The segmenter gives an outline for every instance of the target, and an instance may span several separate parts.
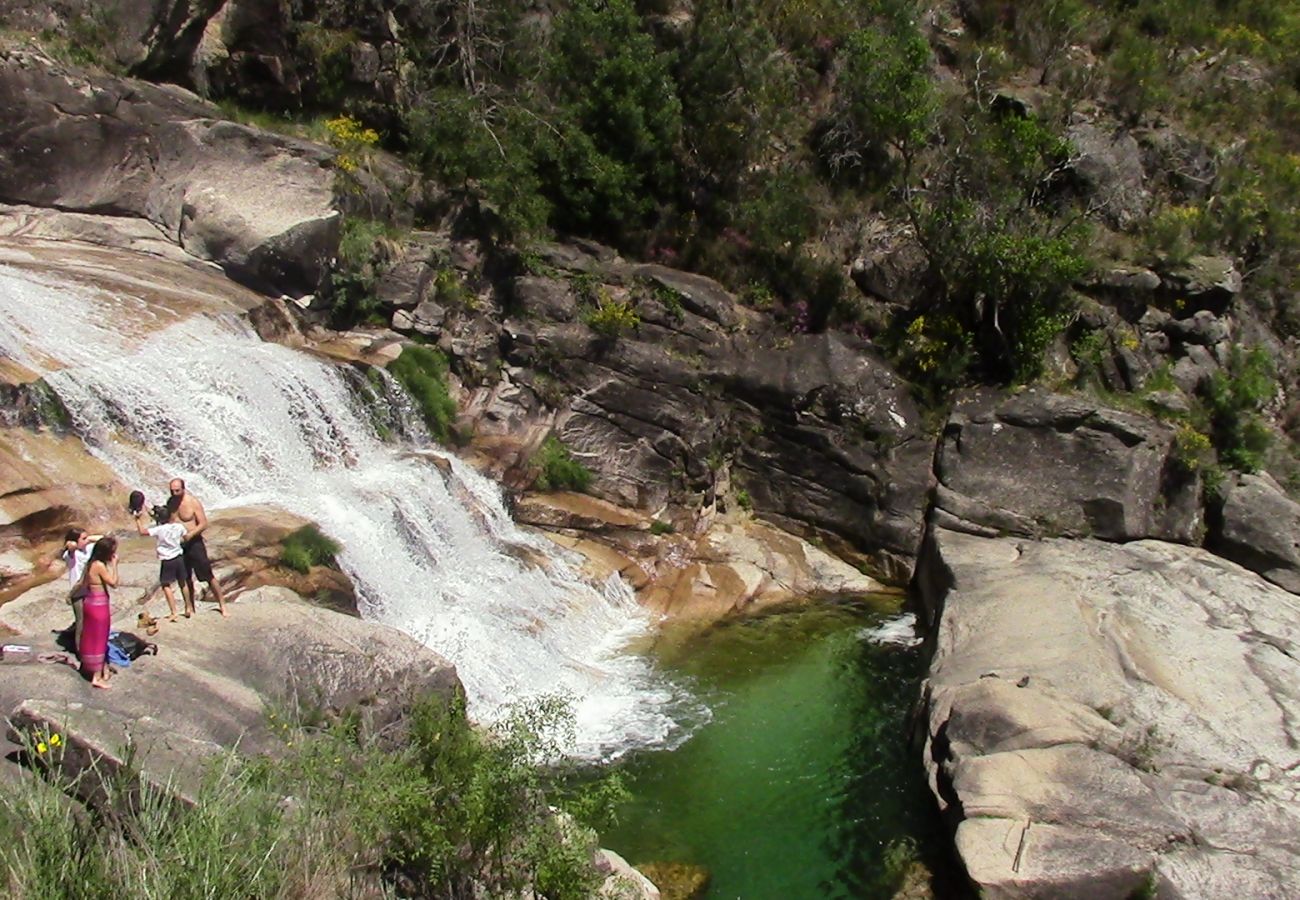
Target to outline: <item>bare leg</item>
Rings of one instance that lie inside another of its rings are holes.
[[[177,609],[176,600],[172,585],[168,584],[162,587],[169,609],[169,613],[168,620],[172,622],[177,621]]]
[[[192,617],[195,612],[195,587],[193,579],[190,575],[186,579],[182,584],[182,589],[184,594],[185,612],[184,614],[186,618]]]
[[[220,614],[224,617],[228,617],[224,596],[220,588],[219,583],[215,575],[212,580],[208,585],[211,592],[215,597],[218,603]]]
[[[74,633],[74,648],[78,653],[80,649],[83,622],[83,600],[78,599],[72,603],[75,620]]]

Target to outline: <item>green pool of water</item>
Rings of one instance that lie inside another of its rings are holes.
[[[935,813],[916,757],[906,744],[906,719],[922,670],[920,651],[870,642],[863,633],[892,615],[897,597],[823,605],[726,622],[701,631],[663,635],[654,649],[661,665],[687,680],[712,712],[712,719],[676,750],[640,753],[622,761],[634,798],[622,808],[618,826],[602,834],[603,842],[636,864],[667,861],[705,866],[712,875],[708,898],[867,898],[892,896],[911,859],[927,855],[935,845]]]

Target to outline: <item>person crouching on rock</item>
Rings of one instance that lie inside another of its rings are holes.
[[[202,534],[209,524],[203,505],[198,499],[187,493],[184,481],[178,478],[169,483],[170,500],[179,503],[177,511],[180,522],[187,526],[187,537],[182,547],[187,573],[187,581],[192,597],[195,579],[207,585],[218,604],[221,615],[227,618],[226,604],[218,582],[213,573]]]
[[[168,622],[177,622],[177,607],[172,585],[178,585],[184,594],[186,618],[191,618],[195,608],[193,592],[186,570],[182,547],[188,533],[186,526],[180,522],[178,513],[179,503],[175,498],[171,498],[166,506],[154,506],[151,511],[155,524],[149,527],[144,524],[145,509],[140,509],[134,515],[136,527],[139,534],[154,537],[156,541],[156,551],[160,561],[159,582],[169,608]]]
[[[118,572],[117,539],[110,536],[102,539],[95,544],[81,584],[84,589],[82,624],[77,647],[83,673],[89,677],[92,687],[109,688],[106,660],[108,639],[111,622],[109,587],[116,587],[119,581]]]

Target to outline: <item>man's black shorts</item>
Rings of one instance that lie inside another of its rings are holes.
[[[192,577],[203,583],[211,583],[213,579],[213,572],[202,535],[182,544],[183,556],[186,568]]]
[[[162,560],[160,564],[160,584],[164,586],[172,584],[184,584],[187,580],[186,565],[183,554],[166,560]]]

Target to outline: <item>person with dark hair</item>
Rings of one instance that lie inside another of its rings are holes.
[[[108,689],[107,650],[111,619],[109,588],[116,587],[119,581],[118,570],[117,539],[110,536],[102,539],[96,543],[82,577],[81,585],[84,590],[82,626],[76,643],[83,674],[88,676],[92,687]]]
[[[177,607],[172,585],[179,585],[184,594],[185,604],[185,617],[190,618],[194,612],[193,590],[187,575],[182,547],[188,533],[186,526],[178,520],[179,501],[172,497],[165,506],[154,506],[151,511],[155,524],[146,528],[143,519],[145,512],[143,506],[133,513],[138,534],[155,537],[156,551],[160,562],[159,581],[169,608],[168,621],[177,622]]]
[[[75,637],[79,641],[82,627],[84,591],[81,585],[86,566],[98,541],[103,540],[103,535],[89,533],[83,528],[71,528],[66,532],[63,549],[58,559],[50,562],[51,569],[61,561],[66,565],[70,591],[68,601],[72,608],[75,622]]]
[[[201,502],[192,495],[188,494],[183,479],[175,478],[169,484],[170,499],[178,504],[178,520],[187,527],[187,537],[182,547],[187,573],[187,583],[193,597],[195,579],[207,585],[219,607],[220,614],[224,617],[228,616],[224,597],[209,560],[203,535],[208,525],[208,518]]]

